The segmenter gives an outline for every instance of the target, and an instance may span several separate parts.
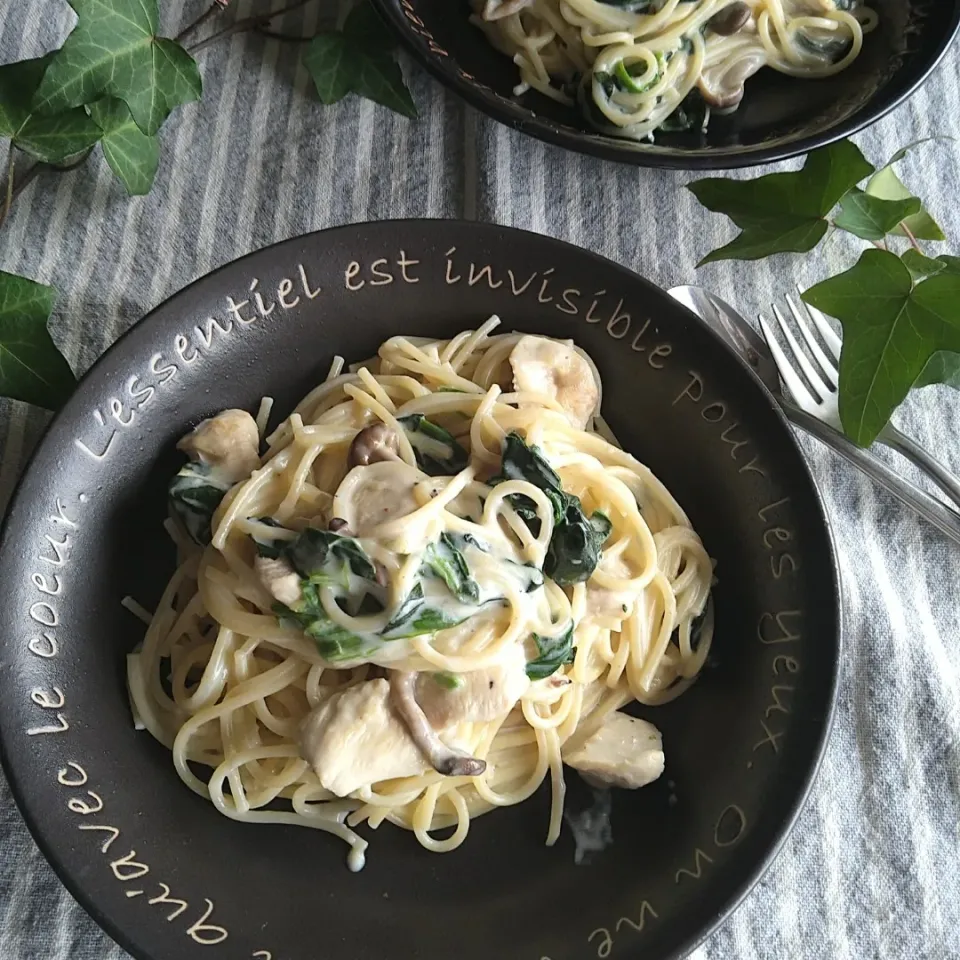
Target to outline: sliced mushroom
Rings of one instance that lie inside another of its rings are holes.
[[[189,458],[219,471],[224,480],[234,483],[249,476],[259,463],[259,432],[254,418],[244,410],[228,409],[202,422],[178,442],[177,448],[187,454]]]
[[[613,786],[630,789],[641,787],[657,779],[663,772],[665,763],[660,732],[652,724],[618,711],[606,715],[600,728],[581,745],[571,751],[562,751],[563,762],[580,771],[586,781],[598,786]]]
[[[599,399],[599,389],[591,366],[573,346],[572,341],[561,342],[538,336],[523,336],[508,357],[512,369],[515,389],[545,395],[557,401],[573,425],[583,430],[596,411]]]
[[[487,722],[506,716],[531,684],[526,673],[526,660],[523,646],[517,643],[508,659],[491,667],[459,675],[459,685],[453,689],[443,686],[429,673],[420,673],[416,688],[416,698],[428,721],[434,728],[441,729],[463,721],[476,722]]]
[[[300,727],[300,753],[315,771],[323,787],[339,797],[348,796],[360,788],[385,780],[417,775],[429,769],[424,757],[390,702],[390,683],[385,679],[375,679],[360,683],[330,696],[307,714]]]
[[[354,467],[346,476],[336,491],[332,507],[334,516],[345,521],[353,536],[361,537],[369,535],[379,526],[414,512],[419,506],[414,491],[415,485],[424,478],[421,473],[401,460],[392,460]]]
[[[436,731],[431,725],[416,699],[415,692],[417,673],[408,671],[390,671],[390,687],[393,704],[404,722],[410,735],[432,767],[445,776],[479,776],[486,768],[486,762],[452,749],[441,741]]]
[[[704,99],[717,110],[732,110],[738,106],[743,98],[745,81],[759,71],[767,62],[767,54],[764,48],[758,43],[745,43],[731,56],[704,68],[698,81],[698,87]]]
[[[733,35],[743,28],[751,19],[752,11],[748,4],[739,0],[735,1],[708,19],[706,25],[717,34],[725,36]]]
[[[354,438],[351,444],[348,455],[348,465],[352,467],[390,460],[399,460],[399,440],[394,430],[382,422],[378,422],[359,431]]]
[[[277,600],[287,606],[291,606],[301,599],[300,577],[285,559],[258,556],[255,561],[255,570],[261,582],[270,594]]]

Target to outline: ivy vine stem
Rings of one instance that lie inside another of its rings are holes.
[[[198,17],[179,32],[175,38],[176,42],[183,44],[183,41],[197,30],[210,19],[216,15],[227,9],[231,0],[213,0],[210,6]]]
[[[918,242],[916,237],[909,227],[904,221],[900,225],[914,250],[923,256],[923,251]]]
[[[192,45],[186,47],[188,53],[193,54],[227,37],[242,32],[267,30],[272,20],[301,8],[315,1],[313,0],[293,0],[295,1],[274,11],[242,18]]]

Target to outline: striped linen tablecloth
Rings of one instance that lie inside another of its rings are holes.
[[[289,236],[354,221],[407,217],[463,217],[512,225],[559,237],[621,262],[664,287],[700,280],[753,316],[797,282],[807,285],[852,263],[854,247],[837,237],[817,256],[749,265],[729,263],[694,271],[699,256],[730,237],[727,221],[702,211],[684,186],[691,174],[634,169],[576,155],[539,143],[482,117],[405,61],[420,117],[415,123],[353,96],[333,108],[317,104],[304,67],[279,42],[241,33],[198,54],[206,90],[201,102],[178,111],[163,131],[163,156],[155,188],[148,197],[130,201],[99,156],[82,169],[56,178],[40,177],[25,191],[0,233],[0,268],[53,284],[61,291],[51,331],[76,371],[84,371],[114,339],[170,294],[225,262]],[[834,523],[845,596],[846,645],[836,726],[812,797],[773,868],[724,927],[694,953],[695,960],[943,960],[960,957],[960,550],[811,440],[801,438]],[[0,777],[0,959],[117,960],[126,956],[71,898],[37,849]],[[924,90],[857,140],[870,160],[881,164],[901,145],[936,134],[960,138],[960,50],[955,47]],[[62,0],[0,0],[0,63],[39,55],[62,42],[73,17]],[[955,144],[936,144],[910,154],[902,170],[960,249],[960,161]],[[901,426],[960,473],[960,403],[955,393],[938,386],[912,399],[897,417]],[[0,400],[0,503],[5,504],[48,415],[25,405]],[[173,32],[203,9],[203,0],[164,0],[163,29]],[[309,7],[287,16],[283,30],[310,32],[318,13]]]

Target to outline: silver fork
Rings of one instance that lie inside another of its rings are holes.
[[[784,382],[798,406],[841,431],[838,407],[838,364],[842,342],[822,313],[800,300],[801,310],[789,295],[786,301],[797,328],[816,365],[812,363],[776,304],[771,307],[778,327],[789,349],[791,357],[782,349],[770,323],[761,315],[759,319],[763,333]],[[960,508],[960,480],[913,440],[889,422],[878,436],[878,441],[898,452],[924,473]],[[827,349],[822,348],[811,328],[812,322]]]

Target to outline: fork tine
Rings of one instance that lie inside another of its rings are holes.
[[[842,341],[825,318],[824,314],[814,307],[805,303],[802,299],[802,292],[798,284],[797,289],[803,303],[808,314],[816,326],[821,337],[835,360],[838,361],[841,353]]]
[[[818,342],[811,329],[808,321],[805,317],[802,308],[804,304],[801,300],[801,308],[797,306],[792,298],[787,295],[786,300],[798,328],[808,348],[825,376],[830,389],[835,391],[838,380],[838,372],[836,363],[827,356]]]
[[[762,332],[778,369],[779,374],[789,393],[799,406],[806,408],[808,404],[818,403],[809,388],[795,371],[790,361],[782,349],[768,321],[761,313],[759,320]]]
[[[821,401],[831,395],[833,391],[823,380],[820,374],[809,360],[790,328],[788,324],[777,306],[773,305],[772,310],[783,335],[794,355],[793,367],[798,366]]]

